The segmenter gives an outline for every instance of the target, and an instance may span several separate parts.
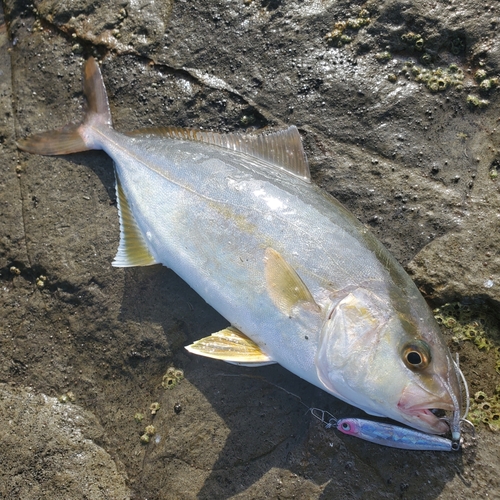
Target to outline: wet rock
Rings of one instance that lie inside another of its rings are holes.
[[[145,3],[116,0],[102,4],[84,0],[69,3],[52,0],[44,0],[35,3],[37,14],[47,21],[56,25],[64,32],[74,39],[89,43],[96,47],[102,46],[122,52],[133,50],[140,54],[144,48],[144,55],[150,51],[161,50],[161,46],[165,29],[165,24],[169,18],[173,3],[171,0],[149,1]]]
[[[0,164],[5,166],[2,171],[2,178],[0,182],[0,269],[4,269],[3,275],[14,262],[18,265],[27,265],[27,257],[24,244],[24,233],[22,211],[22,207],[19,203],[21,196],[19,181],[22,169],[16,160],[15,133],[12,85],[12,77],[10,63],[9,48],[10,44],[4,22],[4,16],[0,9],[0,117]]]
[[[0,432],[0,440],[2,451],[2,468],[0,483],[0,495],[6,498],[22,498],[27,500],[41,498],[73,500],[90,498],[95,499],[130,499],[129,491],[126,485],[126,474],[118,469],[117,465],[106,451],[95,442],[102,439],[104,431],[93,414],[73,404],[61,403],[55,398],[49,397],[30,388],[18,388],[0,383],[0,419],[3,423]]]
[[[457,226],[442,236],[437,238],[422,249],[407,266],[413,278],[427,297],[438,303],[449,302],[469,298],[486,300],[497,307],[500,302],[500,229],[498,210],[500,203],[500,185],[498,181],[498,169],[500,154],[500,136],[493,125],[492,128],[465,139],[464,152],[472,162],[477,163],[477,175],[474,175],[469,194],[457,212]]]

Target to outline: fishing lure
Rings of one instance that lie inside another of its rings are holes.
[[[451,451],[459,450],[460,442],[457,447],[454,441],[440,436],[428,434],[419,431],[390,424],[355,418],[345,418],[337,421],[336,428],[342,433],[385,446],[396,448],[412,450]]]
[[[457,451],[460,447],[460,443],[443,437],[424,433],[419,431],[390,424],[355,418],[350,418],[338,419],[326,411],[315,408],[311,408],[311,414],[326,424],[326,428],[330,428],[334,427],[342,433],[381,445],[396,448],[412,450],[445,451]]]
[[[458,451],[462,445],[461,434],[461,424],[466,423],[474,430],[474,425],[466,419],[469,409],[469,394],[467,382],[459,366],[458,353],[455,361],[453,360],[457,372],[464,386],[466,406],[464,414],[461,418],[459,413],[455,412],[452,419],[442,419],[447,421],[450,427],[452,439],[445,438],[441,436],[425,433],[409,428],[364,419],[350,418],[338,419],[328,412],[317,408],[310,408],[312,415],[326,425],[327,429],[334,427],[344,434],[352,436],[381,445],[401,449],[435,451]]]

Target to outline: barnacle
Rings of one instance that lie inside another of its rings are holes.
[[[428,55],[427,53],[422,55],[421,60],[423,63],[427,65],[431,63],[432,62],[432,58],[429,53]]]
[[[480,99],[479,97],[472,95],[468,95],[467,98],[467,103],[472,107],[476,107],[481,108],[485,107],[489,104],[489,100]]]
[[[352,41],[358,30],[370,23],[369,13],[366,9],[362,9],[358,14],[358,18],[350,18],[343,21],[339,21],[334,24],[333,30],[325,35],[325,39],[328,43],[336,45],[339,47]]]
[[[59,395],[58,401],[61,403],[65,404],[71,402],[75,402],[76,398],[73,392],[71,391],[69,391],[64,394],[60,396]]]
[[[150,405],[150,410],[152,415],[155,415],[160,408],[161,407],[160,403],[156,402],[155,402]]]
[[[473,77],[479,82],[485,79],[487,75],[487,72],[483,69],[478,69]]]
[[[177,379],[174,377],[167,374],[165,374],[162,379],[162,387],[165,389],[171,389],[177,385]]]
[[[489,77],[491,78],[486,78],[481,81],[479,86],[479,90],[484,93],[488,93],[491,90],[499,85],[500,79],[497,77]]]
[[[43,275],[41,275],[36,279],[36,283],[37,287],[41,289],[44,288],[47,277]]]
[[[155,434],[156,430],[154,426],[153,425],[149,425],[145,427],[145,434],[150,435],[148,436],[153,436]]]
[[[182,369],[173,367],[169,367],[166,372],[162,379],[162,387],[166,389],[171,389],[177,385],[184,377],[184,373]]]
[[[468,418],[473,424],[477,425],[481,423],[485,424],[493,431],[500,431],[500,401],[497,393],[491,397],[488,397],[484,392],[480,391],[475,394],[473,400],[472,398]]]
[[[376,59],[381,62],[386,62],[390,60],[391,60],[392,56],[390,52],[386,51],[378,53],[375,56]]]
[[[480,84],[479,88],[480,88],[481,91],[485,92],[489,91],[492,87],[492,84],[490,79],[484,79]]]
[[[487,396],[485,392],[483,391],[479,391],[474,394],[474,400],[476,403],[480,403],[484,402],[487,398]]]
[[[457,55],[461,53],[464,50],[465,46],[464,42],[461,37],[456,37],[451,41],[451,45],[450,50],[452,54]]]
[[[462,70],[455,64],[450,65],[448,68],[438,67],[434,69],[425,68],[421,66],[417,65],[412,62],[407,62],[402,69],[402,73],[409,77],[413,77],[418,82],[424,83],[429,90],[433,92],[440,92],[445,90],[449,87],[453,87],[457,90],[461,90],[463,86],[464,74]],[[430,56],[425,55],[421,58],[426,62],[430,62]]]
[[[490,356],[494,356],[496,372],[500,374],[500,328],[494,310],[485,305],[473,304],[451,303],[443,306],[433,311],[436,319],[439,324],[448,328],[452,331],[454,343],[458,343],[466,341],[473,343],[478,349],[490,353]],[[485,391],[476,391],[470,400],[469,420],[475,425],[484,424],[494,431],[500,430],[500,384],[495,389],[493,396],[489,396]]]
[[[411,32],[409,32],[402,35],[401,38],[404,42],[410,43],[414,43],[417,40],[422,38],[420,34],[418,34]]]

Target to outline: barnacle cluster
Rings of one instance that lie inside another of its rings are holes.
[[[500,327],[493,311],[484,305],[472,304],[451,303],[434,310],[434,315],[438,323],[451,330],[453,335],[452,339],[455,344],[464,341],[470,341],[479,349],[486,352],[494,352],[496,373],[500,374]],[[491,430],[500,430],[500,386],[499,384],[491,398],[483,391],[476,392],[470,400],[470,409],[468,419],[475,425],[482,423],[488,425]]]
[[[184,377],[184,373],[182,369],[177,368],[173,367],[169,367],[166,372],[162,379],[162,387],[166,389],[171,389],[177,385]]]
[[[488,76],[487,71],[483,68],[479,68],[474,75],[474,79],[479,85],[478,89],[481,94],[486,95],[492,90],[500,86],[500,78]],[[486,107],[489,103],[488,99],[483,99],[476,95],[472,94],[467,96],[467,102],[471,107],[475,108],[479,108]]]
[[[500,332],[498,321],[493,312],[486,306],[477,304],[463,304],[458,302],[445,305],[433,311],[436,319],[438,323],[451,330],[453,334],[452,340],[456,343],[463,341],[470,341],[474,343],[478,349],[488,352],[492,349],[495,351],[497,363],[496,369],[500,375],[500,367],[498,363],[500,360]]]
[[[412,46],[415,50],[422,51],[424,47],[424,39],[422,35],[411,32],[409,32],[402,35],[401,38],[403,41]]]
[[[69,391],[64,394],[60,395],[58,399],[59,402],[64,404],[69,403],[74,403],[76,400],[76,398],[73,392],[71,391]]]
[[[352,18],[335,23],[333,30],[325,35],[325,40],[329,43],[340,47],[351,42],[357,31],[364,26],[368,25],[371,21],[369,13],[366,9],[362,9],[358,14],[357,18]]]
[[[485,69],[479,68],[474,75],[474,79],[479,83],[479,90],[484,93],[486,93],[500,85],[500,78],[496,77],[488,77],[488,73]]]
[[[388,51],[384,51],[376,54],[375,57],[379,62],[387,62],[391,60],[392,58],[392,54]]]
[[[467,95],[467,104],[472,107],[475,108],[481,108],[486,107],[489,103],[489,101],[485,99],[481,99],[477,96],[472,94]]]
[[[47,280],[47,277],[43,275],[40,275],[36,280],[36,285],[39,289],[43,289]]]
[[[500,431],[500,386],[497,387],[493,396],[489,397],[485,392],[481,391],[476,392],[471,400],[471,404],[468,416],[468,419],[475,425],[482,423],[487,425],[492,431]]]
[[[19,276],[21,274],[21,270],[15,266],[11,266],[10,269],[10,273],[16,276]]]
[[[416,64],[412,61],[407,61],[404,65],[401,73],[405,75],[409,78],[413,78],[415,81],[424,83],[428,89],[434,92],[443,91],[450,87],[454,87],[457,91],[463,89],[464,72],[455,64],[450,64],[447,68],[440,67],[433,69],[425,68]]]

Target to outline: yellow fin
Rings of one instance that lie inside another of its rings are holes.
[[[191,353],[203,356],[226,361],[231,363],[252,366],[260,366],[275,363],[271,358],[261,351],[258,345],[236,328],[231,326],[227,328],[197,341],[190,345],[185,347]]]
[[[117,176],[116,189],[120,228],[120,241],[117,253],[112,264],[115,267],[149,266],[158,263],[150,252],[136,222],[122,188],[118,177]]]
[[[320,309],[307,287],[290,264],[284,259],[280,253],[271,248],[267,248],[265,252],[265,275],[268,292],[276,307],[283,313],[291,317],[293,308],[301,303],[311,305],[316,312]]]
[[[291,126],[287,129],[271,133],[249,134],[230,133],[224,134],[215,132],[173,127],[145,128],[125,133],[130,136],[146,135],[166,137],[199,142],[203,142],[250,155],[266,161],[287,172],[310,183],[310,172],[307,159],[298,130],[295,126]]]

